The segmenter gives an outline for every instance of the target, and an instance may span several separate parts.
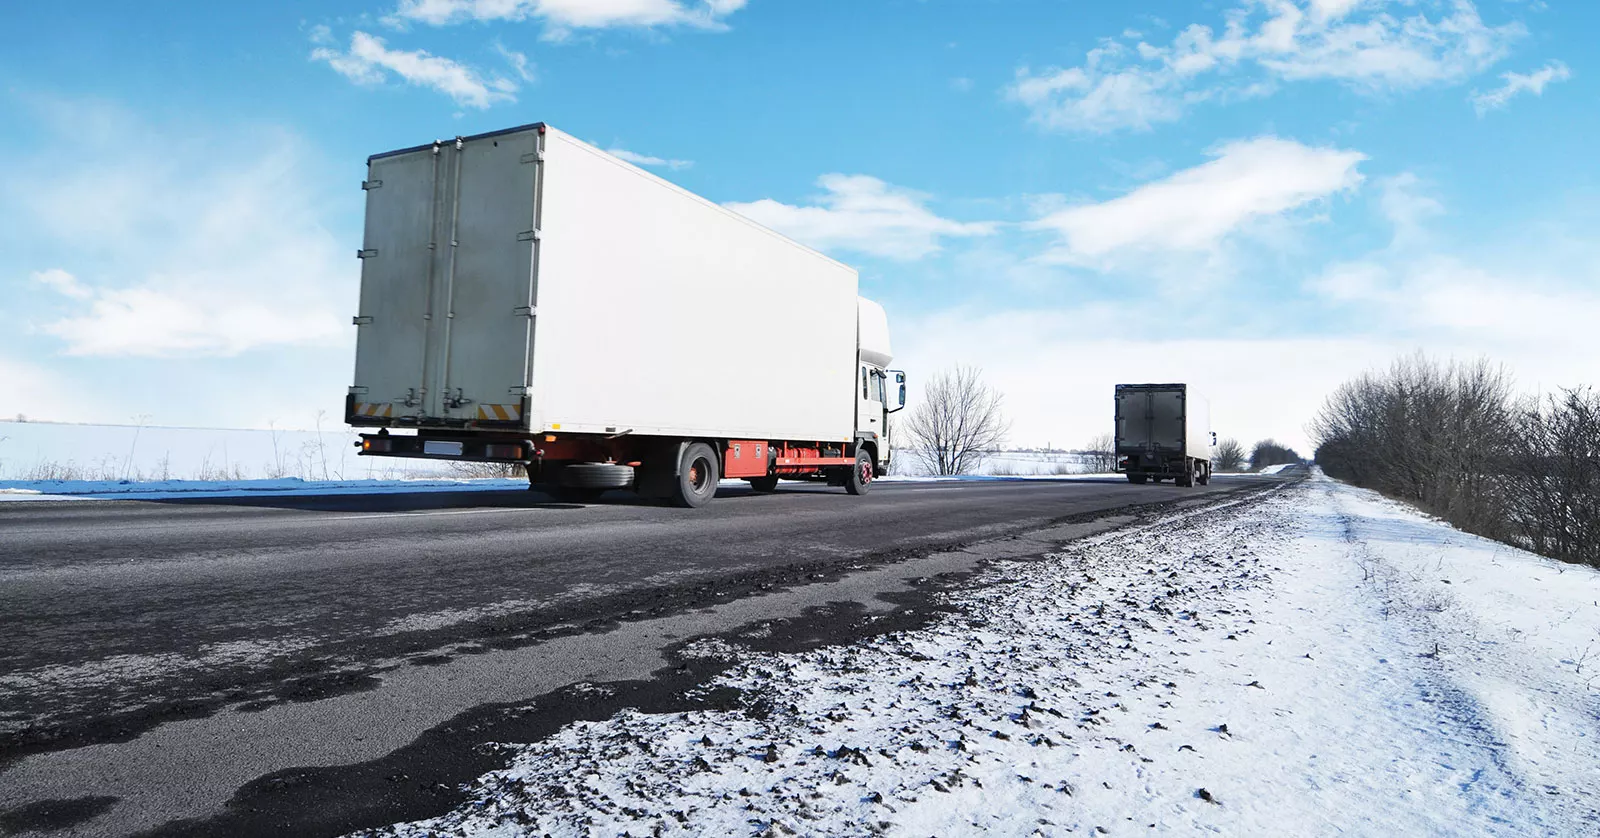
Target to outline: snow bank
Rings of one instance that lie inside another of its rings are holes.
[[[634,712],[569,726],[542,743],[512,747],[509,768],[479,778],[466,805],[442,818],[378,830],[387,835],[906,834],[1059,834],[1208,831],[1234,835],[1387,834],[1575,835],[1600,833],[1594,662],[1583,649],[1600,647],[1600,576],[1466,536],[1379,498],[1320,479],[1278,488],[1264,503],[1235,503],[1073,543],[1042,561],[998,565],[952,602],[957,611],[927,628],[802,654],[753,654],[710,686],[742,690],[743,710],[650,715]],[[703,642],[700,654],[728,655],[728,647]]]

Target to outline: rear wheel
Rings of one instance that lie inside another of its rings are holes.
[[[671,498],[675,506],[694,508],[703,506],[715,496],[719,478],[719,468],[716,454],[710,446],[703,443],[693,443],[684,448]]]
[[[762,493],[770,493],[775,491],[779,481],[779,477],[775,475],[769,475],[761,477],[751,478],[748,481],[751,487],[755,492]]]
[[[1142,484],[1146,483],[1147,477],[1143,474],[1133,474],[1131,473],[1127,475],[1127,479],[1134,484]]]
[[[1201,465],[1197,480],[1198,484],[1204,486],[1209,484],[1211,477],[1211,469],[1209,463]]]
[[[870,452],[865,449],[860,449],[857,454],[856,461],[845,485],[849,494],[856,495],[863,495],[869,490],[874,474],[874,463]]]
[[[1193,461],[1185,461],[1183,473],[1174,481],[1176,485],[1182,487],[1193,487],[1195,484],[1195,466]]]

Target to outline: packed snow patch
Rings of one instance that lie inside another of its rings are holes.
[[[575,723],[539,744],[508,746],[509,766],[477,780],[467,804],[441,818],[377,830],[385,835],[1101,834],[1208,831],[1234,835],[1395,834],[1600,835],[1596,671],[1582,644],[1600,639],[1600,576],[1457,533],[1408,509],[1319,477],[1273,491],[1261,502],[1230,502],[1069,544],[1039,561],[996,564],[950,602],[955,610],[925,628],[799,654],[741,654],[737,665],[706,687],[739,690],[741,709],[651,715],[629,710],[604,721]],[[692,650],[725,657],[731,648],[720,642]]]

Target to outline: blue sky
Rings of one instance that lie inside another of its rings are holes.
[[[1217,430],[1249,440],[1270,435],[1305,446],[1304,425],[1330,387],[1410,350],[1505,361],[1527,391],[1600,379],[1600,347],[1585,334],[1600,309],[1594,40],[1600,8],[1574,0],[1234,0],[1098,4],[1015,0],[835,2],[780,0],[374,0],[344,3],[27,5],[7,11],[0,37],[0,136],[10,153],[0,191],[0,413],[46,419],[251,427],[337,424],[350,368],[366,154],[539,120],[635,158],[660,174],[859,267],[865,292],[888,307],[900,364],[916,378],[960,362],[979,365],[1008,398],[1016,443],[1077,446],[1107,427],[1111,384],[1124,380],[1189,380],[1212,395]]]

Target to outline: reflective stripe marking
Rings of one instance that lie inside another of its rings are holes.
[[[521,405],[517,404],[510,405],[488,404],[480,404],[477,410],[477,419],[485,421],[516,421],[521,419]]]
[[[370,417],[393,418],[393,407],[391,404],[369,403],[355,403],[355,411],[357,415]]]

